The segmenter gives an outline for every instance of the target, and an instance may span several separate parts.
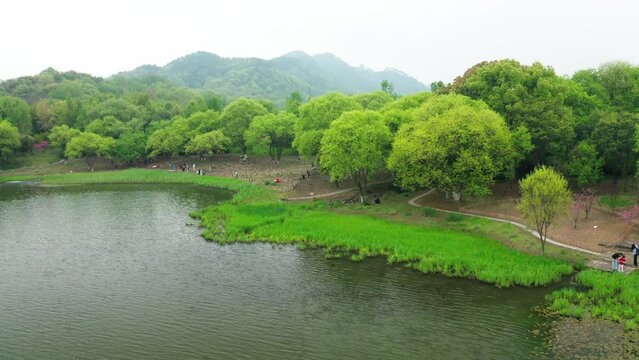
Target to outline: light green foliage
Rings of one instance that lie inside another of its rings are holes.
[[[360,103],[360,104],[364,110],[371,110],[378,111],[387,104],[393,101],[395,98],[388,93],[383,91],[375,91],[377,92],[359,94],[354,96],[355,100]]]
[[[144,133],[138,132],[128,132],[119,137],[116,141],[114,146],[113,153],[115,160],[130,166],[136,161],[144,157],[146,152],[145,147],[146,139]]]
[[[402,187],[411,189],[420,188],[435,188],[441,191],[472,195],[485,195],[497,175],[510,169],[515,155],[510,133],[502,117],[484,105],[460,105],[428,119],[412,122],[402,126],[396,136],[388,163],[390,168],[397,173],[397,181]]]
[[[184,118],[180,117],[167,127],[161,128],[153,132],[147,139],[146,148],[149,153],[149,157],[152,158],[161,155],[165,155],[176,156],[184,152],[184,148],[189,139],[189,130],[188,125]]]
[[[90,170],[93,171],[97,157],[105,157],[110,158],[115,144],[115,139],[108,137],[103,137],[99,135],[85,132],[71,139],[66,146],[65,156],[69,158],[84,158]]]
[[[14,153],[21,145],[20,134],[17,127],[16,127],[7,120],[0,120],[0,155],[3,161],[6,161],[10,155]]]
[[[549,167],[542,166],[537,168],[531,173],[519,182],[521,198],[518,208],[530,224],[534,225],[539,237],[543,254],[544,253],[548,229],[556,217],[566,212],[572,201],[572,195],[568,188],[567,182],[563,176]]]
[[[102,136],[111,137],[117,139],[125,133],[132,131],[126,124],[119,120],[114,116],[108,115],[101,119],[97,119],[93,121],[86,127],[86,131],[97,134]]]
[[[639,110],[639,67],[633,66],[627,63],[618,62],[601,65],[597,73],[599,81],[606,90],[607,97],[610,105],[621,111],[635,112]]]
[[[353,110],[362,110],[361,105],[353,98],[340,93],[333,92],[313,99],[300,107],[300,116],[295,126],[295,137],[293,145],[298,152],[303,156],[313,158],[319,154],[321,140],[324,133],[329,127],[332,122],[345,112]]]
[[[546,257],[532,256],[509,248],[494,240],[468,233],[428,226],[413,225],[390,221],[366,215],[336,214],[314,204],[290,204],[278,202],[256,202],[236,205],[226,203],[207,208],[195,214],[200,218],[206,230],[204,234],[205,238],[223,243],[265,241],[276,243],[300,243],[311,247],[316,246],[339,251],[355,253],[358,259],[370,256],[387,256],[389,263],[406,262],[411,267],[425,273],[442,273],[449,276],[470,278],[504,287],[519,285],[528,286],[541,286],[560,280],[562,275],[572,274],[572,267],[567,263]]]
[[[635,154],[633,150],[635,146],[635,132],[639,119],[637,115],[629,113],[599,113],[599,119],[591,136],[591,142],[604,159],[606,171],[616,179],[630,174],[635,164]]]
[[[453,94],[438,95],[429,97],[421,106],[414,111],[413,116],[414,120],[421,121],[426,121],[438,115],[440,115],[452,109],[465,106],[479,110],[487,110],[490,108],[482,101],[477,101],[465,96],[453,93]]]
[[[421,106],[425,102],[433,96],[431,93],[425,92],[404,96],[392,102],[386,104],[381,110],[382,113],[386,112],[390,110],[410,110],[415,109]]]
[[[514,161],[515,167],[522,161],[531,153],[535,146],[532,143],[532,136],[528,130],[525,126],[518,126],[515,130],[511,132],[512,134],[513,145],[515,150],[515,157]]]
[[[188,118],[189,122],[189,126],[191,129],[195,129],[196,133],[200,134],[216,130],[220,128],[220,113],[214,110],[208,110],[204,112],[198,112],[191,114]]]
[[[571,162],[568,169],[570,175],[576,178],[579,186],[583,188],[596,184],[603,179],[603,165],[604,161],[602,157],[600,157],[595,146],[587,141],[581,141],[573,151],[571,155]]]
[[[78,130],[70,127],[66,125],[60,125],[52,128],[50,133],[49,133],[48,137],[52,145],[62,147],[60,148],[65,149],[68,142],[75,137],[79,136],[82,133]]]
[[[391,133],[395,134],[403,124],[407,123],[413,120],[415,109],[406,110],[392,109],[386,111],[382,114],[385,123],[391,132]]]
[[[253,149],[257,149],[264,148],[268,150],[272,160],[279,162],[283,149],[291,146],[294,136],[294,128],[297,117],[292,113],[282,112],[276,115],[270,114],[255,117],[244,134],[246,145]]]
[[[0,96],[0,120],[7,120],[12,124],[17,127],[20,133],[25,134],[31,133],[32,129],[32,124],[30,108],[27,102],[19,98],[10,96]]]
[[[286,99],[285,105],[284,109],[286,112],[294,114],[295,116],[299,116],[300,114],[299,109],[302,104],[303,104],[303,100],[302,95],[297,91],[293,91]]]
[[[135,118],[146,120],[148,119],[148,113],[143,107],[135,105],[122,99],[113,98],[99,103],[92,107],[91,108],[84,117],[85,121],[91,121],[95,119],[101,119],[107,116],[112,116],[126,123]]]
[[[185,152],[192,154],[197,154],[201,157],[207,156],[211,160],[213,155],[215,154],[224,152],[232,141],[219,130],[214,130],[209,132],[195,136],[185,147]]]
[[[221,114],[220,121],[224,134],[231,139],[232,145],[244,148],[244,133],[249,126],[254,117],[267,114],[269,111],[265,108],[263,104],[255,100],[245,98],[241,98],[234,101],[227,106]]]
[[[329,175],[333,181],[342,181],[349,178],[353,178],[357,181],[360,192],[360,197],[363,203],[368,179],[378,171],[384,168],[384,162],[390,149],[391,135],[380,114],[373,111],[351,111],[343,114],[331,124],[329,129],[325,133],[321,142],[320,165]]]

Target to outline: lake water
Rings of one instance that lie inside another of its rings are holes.
[[[545,321],[536,316],[533,307],[541,304],[548,289],[501,289],[474,281],[419,274],[399,266],[387,266],[383,258],[368,259],[360,263],[343,260],[327,260],[320,250],[300,250],[292,246],[272,246],[268,244],[242,244],[222,246],[204,241],[188,213],[213,202],[229,198],[229,193],[196,187],[157,185],[110,185],[49,188],[20,185],[0,185],[0,359],[440,359],[516,359],[537,358],[545,352],[547,339],[537,330]]]

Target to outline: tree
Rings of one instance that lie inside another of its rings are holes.
[[[452,192],[455,199],[459,201],[462,195],[484,195],[489,193],[489,188],[497,175],[505,172],[512,167],[515,155],[510,132],[501,116],[483,105],[476,104],[472,106],[464,104],[435,115],[430,118],[409,123],[401,127],[395,138],[392,151],[388,162],[389,168],[395,172],[397,183],[404,188],[433,188],[448,193]]]
[[[378,111],[387,104],[393,101],[395,99],[390,95],[383,91],[378,91],[370,93],[366,93],[354,95],[355,100],[360,103],[363,109],[367,110],[371,110]]]
[[[205,156],[209,158],[209,161],[212,166],[212,158],[214,154],[221,153],[225,151],[232,141],[219,130],[215,130],[195,136],[186,146],[185,149],[186,153],[197,154],[202,158]]]
[[[545,252],[545,247],[548,229],[556,217],[566,212],[568,206],[571,202],[572,198],[567,182],[564,177],[551,168],[544,166],[540,166],[519,182],[521,198],[518,208],[521,211],[528,222],[535,226],[539,237],[543,255]]]
[[[55,112],[51,102],[47,99],[43,99],[33,104],[33,111],[35,122],[37,128],[36,131],[41,132],[46,132],[51,131],[52,127],[56,125],[57,121]]]
[[[557,76],[552,68],[546,67],[539,63],[529,66],[525,66],[513,60],[500,60],[502,61],[484,62],[476,65],[469,69],[450,86],[450,90],[484,101],[494,110],[502,115],[511,129],[524,125],[531,135],[534,148],[526,160],[527,166],[532,166],[542,163],[561,163],[566,159],[573,144],[575,123],[571,104],[580,104],[582,100],[586,101],[588,96],[583,90],[579,92],[580,87],[570,87],[570,81]]]
[[[373,111],[351,111],[343,114],[330,125],[321,142],[320,165],[329,175],[332,181],[341,181],[348,178],[354,178],[358,185],[361,200],[363,204],[368,179],[377,171],[384,168],[384,163],[390,147],[391,135],[380,114]]]
[[[82,133],[78,130],[70,127],[66,125],[59,125],[52,128],[48,136],[49,140],[50,140],[52,145],[61,147],[64,151],[68,142],[75,137],[79,136]]]
[[[145,153],[146,153],[145,148],[146,139],[144,133],[138,132],[128,132],[119,137],[115,142],[113,150],[113,155],[116,161],[126,164],[127,166],[131,166],[136,161],[144,157]]]
[[[577,229],[577,223],[582,210],[584,205],[581,201],[577,200],[573,201],[572,205],[570,207],[570,214],[573,221],[574,229]]]
[[[244,133],[249,126],[254,117],[267,114],[269,112],[260,101],[245,98],[241,98],[234,101],[227,106],[221,114],[220,121],[224,134],[231,139],[233,145],[241,148],[242,152],[245,150],[244,137]]]
[[[18,128],[6,120],[0,120],[0,153],[3,161],[7,161],[9,156],[15,152],[21,145],[20,132],[19,134]]]
[[[263,148],[267,149],[271,158],[274,162],[279,163],[283,149],[291,146],[294,136],[294,126],[297,119],[293,113],[282,112],[276,115],[270,114],[255,117],[246,131],[244,135],[246,145],[251,148],[256,149]]]
[[[635,133],[636,127],[639,123],[637,115],[629,113],[600,113],[601,118],[597,123],[591,137],[591,141],[604,159],[604,168],[606,172],[613,176],[615,186],[620,178],[630,174],[635,164],[635,155],[634,151],[635,143]]]
[[[91,172],[94,170],[95,163],[98,157],[111,157],[113,148],[115,144],[115,139],[108,137],[103,137],[99,135],[85,132],[70,140],[66,147],[65,155],[69,158],[84,158]]]
[[[165,155],[176,156],[183,152],[186,144],[189,139],[188,134],[189,130],[186,124],[183,122],[176,121],[168,127],[162,128],[153,132],[147,139],[146,148],[149,153],[149,157],[153,158],[159,155]]]
[[[314,158],[319,154],[320,148],[321,140],[325,131],[329,128],[330,124],[342,114],[348,111],[362,109],[361,105],[354,99],[341,93],[333,92],[312,99],[300,107],[300,116],[295,125],[295,138],[293,142],[293,146],[298,152],[301,155],[308,158]]]
[[[32,122],[30,108],[27,102],[19,98],[10,96],[0,96],[0,120],[7,120],[12,124],[17,127],[20,133],[25,134],[31,133],[32,129]]]
[[[303,102],[303,100],[302,95],[297,91],[293,91],[286,99],[285,106],[285,110],[286,112],[294,114],[295,116],[299,116],[300,114],[299,109]]]
[[[113,116],[108,115],[101,119],[97,119],[93,121],[86,127],[86,131],[97,134],[102,136],[111,137],[116,139],[125,133],[132,131],[127,125]]]
[[[569,174],[577,179],[577,184],[582,188],[584,188],[597,183],[603,179],[603,171],[602,169],[604,162],[602,157],[600,157],[595,146],[586,141],[581,141],[573,151],[571,155],[571,161],[568,168]]]
[[[381,90],[389,95],[394,98],[396,98],[398,97],[394,90],[394,87],[392,83],[387,80],[383,80],[380,85],[381,86]]]
[[[431,92],[435,93],[439,93],[441,90],[442,92],[445,87],[445,84],[441,81],[435,81],[437,82],[432,82],[430,85]]]

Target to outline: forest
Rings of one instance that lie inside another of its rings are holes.
[[[527,66],[511,59],[478,63],[448,85],[438,81],[431,85],[432,91],[403,96],[397,95],[390,81],[382,81],[379,91],[355,94],[332,92],[310,98],[295,90],[278,104],[268,100],[248,97],[228,98],[217,93],[182,87],[155,75],[135,77],[116,76],[106,79],[73,72],[60,72],[48,69],[34,76],[0,82],[0,160],[2,168],[10,168],[16,155],[41,151],[51,147],[63,157],[85,159],[89,171],[98,157],[108,158],[121,167],[133,166],[146,159],[194,154],[206,159],[220,152],[269,154],[276,164],[283,152],[292,152],[318,163],[321,169],[337,182],[353,178],[363,190],[373,173],[389,170],[395,174],[397,184],[406,189],[433,188],[463,196],[487,195],[496,180],[514,181],[541,165],[551,166],[571,180],[574,185],[584,189],[608,177],[616,182],[635,174],[637,168],[639,108],[639,67],[620,62],[605,64],[596,69],[581,70],[569,77],[558,76],[551,67],[536,63]]]

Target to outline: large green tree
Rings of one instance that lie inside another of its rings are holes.
[[[636,158],[634,150],[635,142],[635,132],[636,126],[639,122],[639,118],[636,114],[626,113],[613,113],[603,112],[599,114],[599,118],[591,136],[591,142],[604,159],[604,167],[608,174],[612,175],[616,185],[619,178],[623,178],[631,173],[634,167]]]
[[[294,136],[294,126],[297,119],[294,114],[286,112],[282,112],[277,114],[269,114],[255,117],[246,131],[244,135],[246,145],[253,149],[267,149],[270,156],[274,162],[279,163],[283,149],[291,146]]]
[[[111,137],[116,139],[125,133],[132,131],[127,125],[113,116],[108,115],[101,119],[97,119],[93,121],[86,127],[86,131],[97,134],[103,136]]]
[[[32,130],[32,121],[29,103],[19,98],[10,96],[0,96],[0,119],[7,120],[12,124],[17,127],[21,134],[29,134]]]
[[[264,115],[269,112],[265,106],[260,102],[256,100],[244,98],[241,98],[234,101],[227,106],[221,114],[220,121],[224,134],[231,139],[233,147],[234,146],[240,147],[243,152],[245,150],[244,133],[249,126],[254,117]]]
[[[518,208],[522,211],[526,220],[534,226],[541,244],[542,254],[544,254],[548,230],[556,217],[566,212],[572,201],[572,194],[568,189],[567,182],[563,176],[552,169],[544,166],[537,168],[530,174],[519,182],[521,198]]]
[[[223,153],[227,149],[231,142],[232,141],[219,130],[214,130],[209,132],[195,136],[185,147],[185,152],[192,154],[198,154],[201,158],[208,157],[210,163],[209,170],[212,163],[212,158],[214,154]]]
[[[189,139],[188,135],[189,129],[186,123],[182,121],[177,121],[167,127],[161,128],[155,131],[148,137],[147,141],[146,148],[149,153],[149,157],[153,158],[159,155],[165,155],[176,156],[184,152],[184,148]]]
[[[452,193],[457,200],[463,195],[486,195],[496,176],[507,171],[512,167],[515,156],[511,135],[502,117],[484,105],[476,104],[472,106],[464,104],[434,115],[432,117],[409,123],[401,127],[394,140],[393,149],[388,162],[390,169],[396,172],[398,184],[405,188],[434,188],[447,193]]]
[[[329,128],[330,124],[342,114],[348,111],[362,109],[361,105],[352,97],[339,93],[333,92],[312,99],[300,107],[300,116],[295,126],[295,137],[293,145],[300,155],[309,158],[314,158],[319,154],[320,148],[321,140],[325,131]]]
[[[391,134],[379,113],[372,111],[351,111],[343,114],[333,122],[325,133],[321,141],[320,164],[323,170],[325,170],[333,181],[342,181],[349,178],[354,178],[358,186],[361,200],[363,203],[369,178],[384,167],[384,163],[390,148]]]
[[[21,143],[20,134],[17,128],[7,120],[0,120],[0,155],[3,161],[8,160],[8,157],[16,151],[20,147]]]
[[[67,144],[71,139],[80,135],[82,133],[78,130],[70,127],[66,125],[60,125],[53,127],[48,135],[48,137],[52,145],[57,146],[64,150]]]
[[[575,121],[573,105],[579,109],[591,100],[583,89],[571,85],[569,81],[558,77],[553,70],[538,63],[526,67],[513,59],[481,63],[471,68],[461,77],[456,79],[449,90],[457,92],[474,98],[483,100],[494,110],[501,114],[512,129],[523,126],[529,130],[534,147],[528,158],[528,166],[533,166],[539,163],[561,163],[566,161],[575,137]]]
[[[131,166],[135,162],[144,157],[146,153],[145,145],[146,138],[143,132],[126,132],[116,140],[113,150],[113,155],[115,160],[128,166]]]
[[[603,167],[604,161],[597,151],[596,147],[587,141],[584,140],[579,143],[571,153],[571,161],[568,168],[569,174],[577,180],[577,184],[584,189],[597,183],[603,179]]]
[[[94,170],[95,163],[98,157],[102,157],[111,158],[113,148],[115,144],[115,139],[108,137],[103,137],[99,135],[91,133],[82,133],[76,137],[72,138],[66,146],[65,155],[69,158],[84,158],[91,172]]]

